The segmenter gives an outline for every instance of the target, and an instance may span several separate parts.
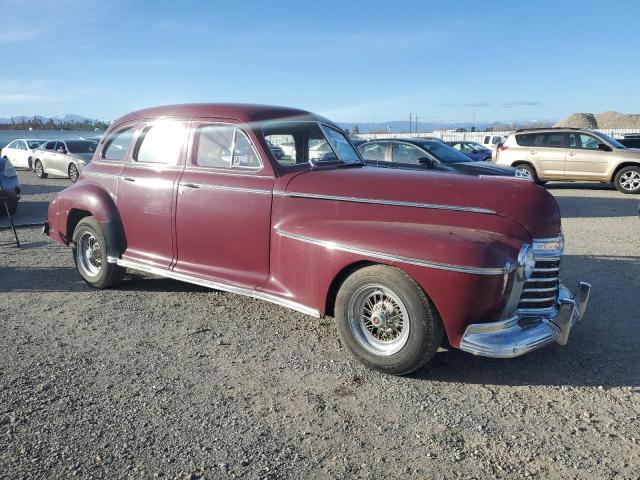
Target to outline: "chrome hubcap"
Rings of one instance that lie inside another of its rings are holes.
[[[640,186],[640,172],[634,171],[628,171],[621,175],[620,179],[620,183],[623,188],[627,190],[637,190]]]
[[[387,356],[395,354],[403,348],[407,341],[409,333],[409,317],[405,306],[401,299],[393,292],[382,285],[370,284],[362,287],[353,295],[349,303],[348,311],[349,315],[349,323],[352,333],[361,346],[374,354]]]
[[[74,181],[76,180],[78,176],[78,172],[75,166],[73,165],[72,164],[69,168],[69,176],[72,181]]]
[[[42,165],[38,162],[35,167],[36,174],[39,176],[42,174],[43,170]]]
[[[101,247],[98,241],[92,233],[88,232],[84,232],[79,239],[77,247],[77,255],[78,263],[87,275],[91,276],[95,276],[99,274],[102,266],[102,256]]]
[[[530,178],[531,176],[530,170],[522,168],[517,168],[516,171],[516,176],[521,177],[525,177]]]

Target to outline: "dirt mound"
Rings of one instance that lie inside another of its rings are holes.
[[[640,129],[640,114],[625,114],[613,111],[609,111],[598,114],[586,113],[575,113],[561,120],[554,125],[557,127],[585,128],[594,129]]]

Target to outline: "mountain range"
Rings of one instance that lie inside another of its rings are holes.
[[[19,123],[28,122],[37,119],[41,123],[46,123],[52,120],[55,124],[74,123],[83,123],[85,122],[94,123],[99,120],[89,118],[74,114],[64,114],[59,116],[48,117],[40,115],[26,116],[28,115],[18,115],[7,118],[0,117],[0,124],[11,124],[13,118],[13,123]]]

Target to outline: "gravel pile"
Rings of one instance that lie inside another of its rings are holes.
[[[609,111],[598,114],[586,113],[575,113],[561,120],[555,124],[555,127],[586,128],[591,129],[640,129],[640,114],[625,114],[613,111]]]
[[[102,291],[89,288],[77,275],[68,249],[45,240],[38,228],[19,230],[23,248],[0,247],[0,478],[274,479],[413,478],[446,479],[547,479],[636,479],[640,477],[640,351],[636,335],[640,285],[639,236],[628,233],[637,229],[637,200],[598,185],[592,189],[549,186],[559,199],[568,249],[563,261],[563,280],[572,287],[578,279],[593,281],[593,292],[584,322],[575,329],[566,348],[550,348],[513,360],[487,360],[456,351],[440,351],[428,367],[410,377],[398,378],[369,371],[347,354],[339,342],[332,319],[315,319],[269,303],[131,272],[120,287]],[[32,175],[20,173],[27,183],[23,206],[46,208],[42,196],[70,183],[66,180],[32,180]],[[0,231],[0,243],[10,238],[6,231]]]

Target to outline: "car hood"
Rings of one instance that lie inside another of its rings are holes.
[[[476,177],[414,170],[388,169],[372,167],[356,167],[309,171],[298,175],[290,180],[286,188],[287,194],[305,194],[316,198],[339,197],[335,199],[350,201],[365,200],[364,204],[371,204],[371,208],[376,208],[375,201],[419,203],[445,207],[460,207],[474,211],[496,214],[510,219],[520,224],[535,238],[554,237],[560,234],[560,212],[555,198],[543,188],[530,181],[497,176]]]
[[[515,176],[516,169],[509,166],[503,166],[483,161],[475,161],[471,162],[463,162],[452,164],[444,164],[453,166],[459,172],[468,174],[483,175],[492,175]]]

